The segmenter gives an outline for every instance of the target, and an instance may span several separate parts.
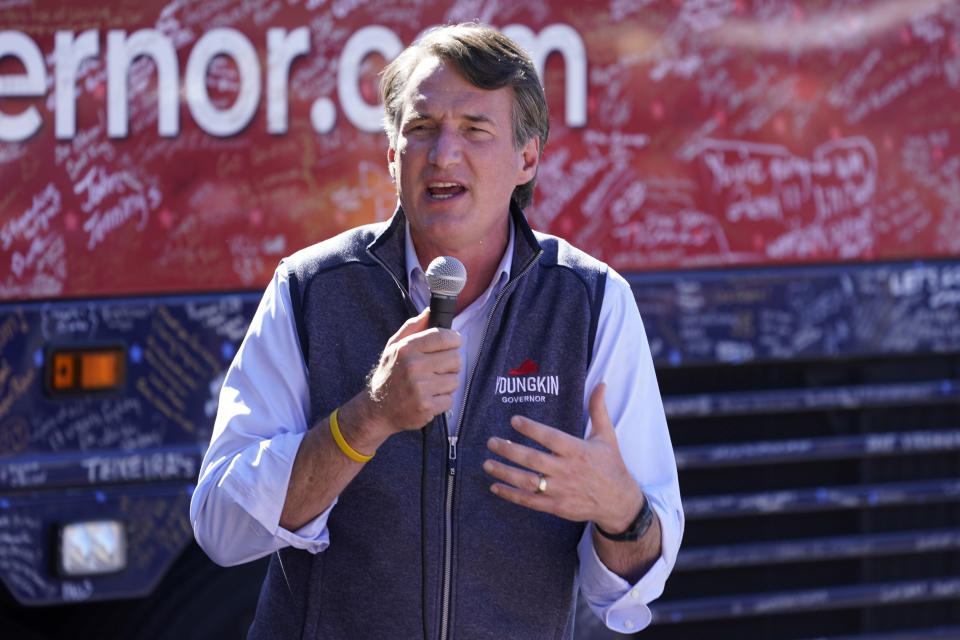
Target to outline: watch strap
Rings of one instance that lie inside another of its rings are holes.
[[[606,531],[594,522],[595,529],[603,536],[608,539],[615,541],[635,541],[643,537],[653,523],[654,514],[648,498],[644,494],[644,500],[643,505],[636,517],[623,532],[616,534],[612,534]]]

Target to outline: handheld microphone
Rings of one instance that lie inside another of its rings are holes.
[[[465,267],[458,259],[448,256],[439,256],[430,263],[425,274],[428,288],[431,293],[429,323],[430,327],[450,328],[455,313],[457,297],[466,284],[467,276]]]

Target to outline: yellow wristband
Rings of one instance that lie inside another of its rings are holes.
[[[360,463],[365,463],[372,459],[374,455],[363,455],[352,448],[345,440],[339,428],[337,417],[339,409],[339,407],[330,414],[329,420],[331,433],[335,441],[343,453],[353,460]]]

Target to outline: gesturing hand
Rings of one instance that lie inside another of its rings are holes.
[[[495,495],[522,506],[556,515],[572,521],[592,521],[607,531],[616,532],[624,530],[639,511],[644,499],[641,489],[629,473],[622,459],[614,429],[606,408],[604,397],[605,385],[600,383],[592,392],[589,404],[593,430],[588,438],[581,439],[522,416],[514,416],[511,420],[511,427],[547,448],[549,453],[495,437],[488,440],[488,449],[518,466],[513,466],[491,459],[486,460],[483,465],[485,471],[502,482],[492,484],[491,490]],[[546,489],[540,493],[541,475],[545,481]]]
[[[460,335],[450,329],[428,328],[429,311],[426,310],[417,316],[408,320],[388,341],[377,366],[371,374],[369,382],[369,396],[375,404],[373,411],[378,421],[385,423],[394,431],[418,429],[452,406],[452,393],[457,388],[461,359],[457,350],[461,342]]]

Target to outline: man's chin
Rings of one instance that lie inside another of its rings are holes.
[[[413,229],[414,237],[422,239],[436,246],[460,246],[465,243],[472,243],[479,239],[470,234],[460,225],[445,223],[439,223],[437,224],[430,224],[421,226],[417,229]]]

